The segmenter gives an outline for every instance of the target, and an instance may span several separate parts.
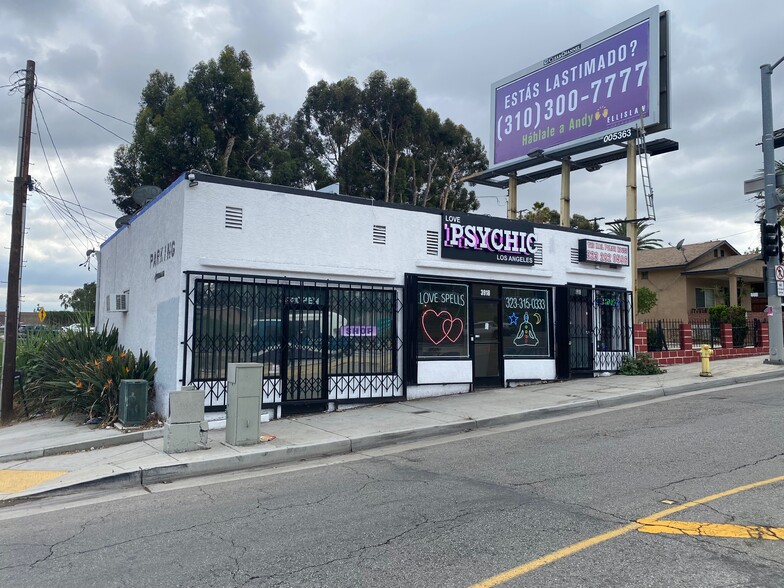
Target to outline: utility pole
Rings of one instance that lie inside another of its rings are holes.
[[[773,71],[784,59],[784,56],[772,65],[766,64],[761,66],[762,127],[763,173],[765,203],[764,222],[773,227],[779,223],[778,212],[782,205],[778,198],[776,191],[776,186],[773,129],[773,117],[771,80]],[[768,304],[772,309],[769,325],[769,342],[770,348],[769,363],[780,364],[784,363],[784,327],[782,323],[782,313],[781,298],[778,293],[775,275],[775,269],[778,262],[778,256],[772,256],[767,262],[766,292],[768,297]]]
[[[28,59],[27,64],[21,111],[17,174],[14,180],[11,233],[11,242],[9,258],[5,323],[5,337],[3,355],[2,384],[0,390],[0,421],[9,422],[13,417],[13,400],[19,316],[19,301],[21,286],[21,274],[24,215],[28,189],[30,184],[29,167],[33,97],[35,85],[35,62]]]

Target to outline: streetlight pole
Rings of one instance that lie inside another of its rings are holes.
[[[779,224],[778,212],[782,205],[776,193],[776,187],[773,130],[773,115],[771,81],[773,71],[784,59],[783,57],[772,65],[768,64],[761,65],[762,125],[763,174],[765,203],[765,210],[764,221],[770,225]],[[775,273],[775,268],[779,261],[776,255],[767,260],[766,290],[768,297],[768,304],[772,309],[772,315],[769,324],[770,352],[769,363],[784,364],[784,328],[782,324],[782,315],[781,298],[778,294]]]

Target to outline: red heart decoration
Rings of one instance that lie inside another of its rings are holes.
[[[464,325],[462,319],[453,317],[448,311],[442,311],[438,312],[432,309],[429,309],[422,313],[421,320],[422,327],[426,337],[435,345],[438,345],[446,339],[453,343],[457,342],[463,333]]]

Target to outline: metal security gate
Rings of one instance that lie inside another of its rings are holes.
[[[226,403],[226,374],[228,363],[255,362],[262,364],[264,377],[262,403],[264,407],[282,406],[285,412],[323,410],[327,403],[355,403],[400,400],[406,397],[402,374],[402,344],[401,331],[402,287],[348,282],[315,281],[216,273],[186,272],[185,330],[183,341],[182,385],[194,385],[205,393],[205,410],[224,410]]]
[[[631,293],[611,288],[593,288],[589,286],[569,286],[567,294],[569,366],[570,374],[576,376],[591,376],[597,372],[609,372],[617,370],[623,356],[631,353],[632,326],[631,321]]]
[[[284,319],[282,331],[283,343],[282,353],[283,363],[286,367],[282,372],[283,402],[297,402],[310,401],[308,405],[327,400],[328,338],[326,315],[324,306],[298,306],[286,308],[283,314]]]
[[[592,317],[592,289],[588,287],[570,287],[568,298],[569,326],[569,362],[570,372],[574,375],[592,375],[593,371],[594,356],[593,339],[594,334]]]

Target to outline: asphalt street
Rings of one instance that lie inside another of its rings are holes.
[[[0,586],[78,586],[492,586],[784,586],[784,545],[777,534],[784,525],[784,395],[779,381],[738,385],[551,419],[465,433],[256,472],[240,472],[152,486],[148,489],[46,499],[0,509]],[[773,531],[766,539],[749,531],[760,526]],[[706,532],[690,535],[688,523]]]

